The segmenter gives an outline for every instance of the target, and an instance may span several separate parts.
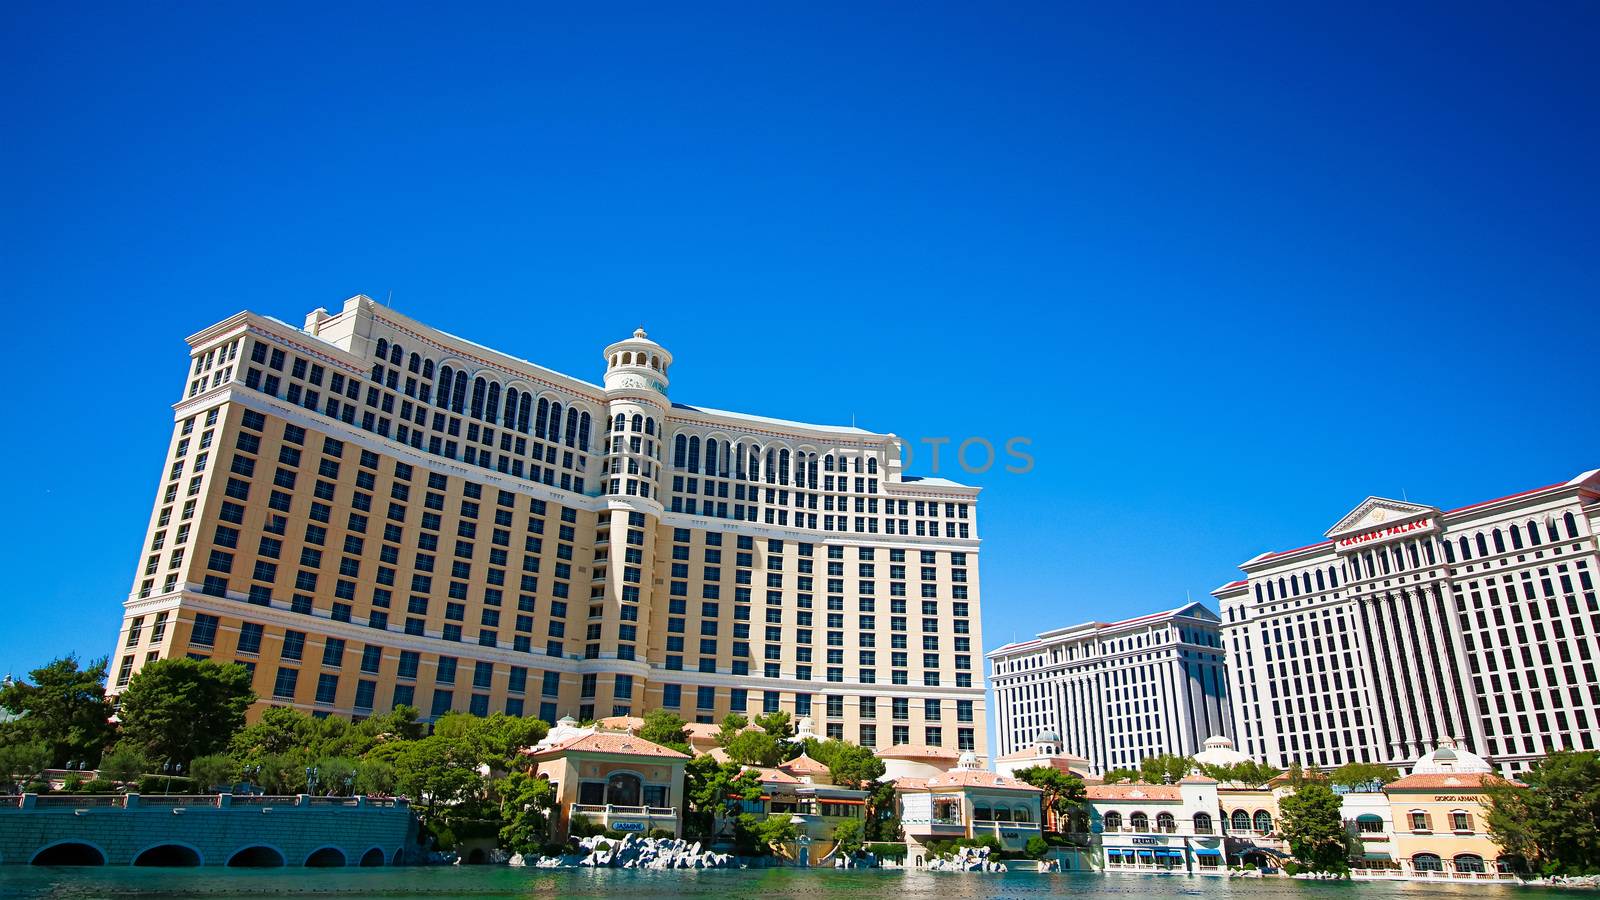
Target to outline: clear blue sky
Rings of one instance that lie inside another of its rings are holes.
[[[108,653],[135,567],[185,369],[183,336],[244,307],[299,323],[307,310],[363,291],[440,327],[594,380],[603,346],[642,323],[678,356],[672,394],[684,402],[924,436],[1030,437],[1038,464],[1029,475],[985,474],[981,517],[985,645],[1087,618],[1116,618],[1203,597],[1257,551],[1305,544],[1371,492],[1452,506],[1566,478],[1600,464],[1597,388],[1597,5],[1248,4],[863,6],[552,9],[308,5],[78,5],[20,2],[0,13],[5,138],[0,140],[0,268],[8,397],[0,461],[14,476],[0,528],[0,569],[6,576],[0,668],[22,670],[60,652]]]

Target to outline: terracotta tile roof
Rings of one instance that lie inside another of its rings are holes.
[[[624,731],[636,733],[643,727],[644,721],[643,717],[629,716],[613,716],[597,720],[596,724],[601,730],[614,731]]]
[[[803,782],[779,768],[772,768],[753,766],[744,766],[741,771],[754,771],[763,783],[767,783],[791,785],[797,785]]]
[[[1488,784],[1501,780],[1495,773],[1446,773],[1412,774],[1384,786],[1386,791],[1424,790],[1446,788],[1465,788],[1480,790]],[[1512,785],[1521,786],[1519,782],[1511,781]]]
[[[1184,777],[1180,781],[1181,784],[1218,784],[1219,780],[1202,775],[1192,774]]]
[[[657,757],[667,759],[689,759],[687,755],[626,733],[586,732],[536,751],[530,747],[522,752],[533,757],[547,757],[570,751],[600,753],[619,755]]]
[[[1175,785],[1120,784],[1092,784],[1086,787],[1086,797],[1091,800],[1140,800],[1181,802],[1181,789]]]
[[[830,771],[829,767],[815,760],[803,752],[799,757],[780,764],[779,768],[793,775],[811,775],[828,774]]]
[[[731,761],[731,757],[726,750],[720,747],[716,747],[707,752],[709,756],[719,763],[726,763]]]
[[[895,780],[896,789],[900,791],[914,791],[926,789],[926,779],[914,777],[903,777]]]
[[[1041,789],[1013,777],[1000,775],[985,770],[963,769],[955,769],[924,779],[924,789],[933,790],[964,787],[978,787],[1042,793]]]

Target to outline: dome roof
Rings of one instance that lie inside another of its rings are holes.
[[[1205,749],[1193,756],[1197,764],[1215,766],[1229,766],[1251,761],[1248,756],[1236,750],[1233,741],[1225,736],[1218,735],[1207,739],[1204,743]]]
[[[1439,747],[1419,758],[1412,768],[1412,774],[1477,773],[1488,773],[1493,771],[1493,767],[1487,760],[1469,751],[1457,747],[1452,739],[1441,740]]]
[[[1035,739],[1035,743],[1058,743],[1060,740],[1059,735],[1054,731],[1046,729],[1039,732]]]

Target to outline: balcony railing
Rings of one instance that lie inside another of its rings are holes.
[[[677,818],[676,807],[625,806],[586,804],[572,804],[571,813],[579,815],[604,815],[637,816],[656,818]]]
[[[974,820],[972,824],[974,829],[994,830],[1001,829],[1012,829],[1026,831],[1040,831],[1040,823],[1034,822],[987,820]]]

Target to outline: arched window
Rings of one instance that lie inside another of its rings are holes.
[[[782,449],[779,454],[779,464],[778,479],[780,484],[789,484],[790,462],[790,452],[786,449]]]
[[[647,417],[645,420],[645,434],[652,436],[656,434],[656,429],[653,417]]]
[[[717,473],[719,458],[718,449],[718,442],[713,439],[707,439],[705,447],[705,474],[715,476]]]
[[[1518,550],[1523,549],[1523,544],[1521,530],[1518,525],[1514,524],[1509,527],[1510,539],[1512,548]]]
[[[1433,542],[1430,540],[1423,543],[1426,559],[1429,566],[1436,565],[1436,559]]]
[[[1457,872],[1482,874],[1486,871],[1483,858],[1476,854],[1467,853],[1454,856],[1454,865]]]
[[[468,379],[463,371],[458,370],[455,374],[455,378],[453,387],[451,408],[458,413],[463,413],[465,408]]]
[[[1480,557],[1489,555],[1488,543],[1484,534],[1480,532],[1476,536],[1476,542],[1478,553]]]
[[[1163,812],[1158,814],[1156,821],[1158,831],[1169,833],[1175,832],[1176,828],[1175,818],[1171,813]]]
[[[550,411],[550,420],[548,424],[548,439],[553,443],[561,440],[561,434],[563,407],[561,403],[557,402],[551,404]]]
[[[1258,581],[1254,586],[1255,601],[1259,603],[1263,600],[1262,586]]]
[[[1569,511],[1563,514],[1563,520],[1567,534],[1569,539],[1576,539],[1579,537],[1577,525],[1575,517],[1573,513]]]
[[[377,341],[375,357],[381,361],[386,359],[388,355],[388,343],[387,339],[381,338]]]
[[[1420,872],[1439,872],[1443,870],[1441,858],[1437,854],[1421,853],[1413,856],[1412,861],[1414,869]]]
[[[1122,817],[1120,813],[1115,811],[1105,813],[1103,817],[1103,826],[1105,830],[1112,831],[1122,828]]]
[[[532,396],[528,393],[524,392],[520,397],[517,426],[518,431],[524,434],[529,432],[530,411],[532,402]]]
[[[777,455],[775,450],[769,449],[766,456],[765,475],[765,481],[768,483],[776,483],[776,463]]]
[[[492,383],[489,385],[486,409],[486,421],[494,423],[499,421],[500,401],[500,387],[498,383]]]
[[[1459,540],[1459,559],[1464,562],[1472,559],[1471,550],[1471,545],[1467,536],[1462,536]]]
[[[423,371],[422,373],[424,378],[431,379],[434,377],[435,368],[432,360],[423,360]]]
[[[392,365],[397,366],[401,365],[403,358],[403,352],[400,344],[396,344],[391,347],[389,359]]]
[[[575,446],[577,441],[578,423],[578,410],[574,407],[569,407],[567,411],[566,424],[566,430],[564,443],[570,447]]]
[[[1318,591],[1322,591],[1326,589],[1324,574],[1320,569],[1315,572],[1316,590]]]
[[[591,415],[587,412],[582,412],[579,418],[578,433],[578,448],[583,451],[588,451],[589,445],[591,426]]]
[[[690,436],[688,444],[688,462],[687,467],[688,471],[696,473],[699,472],[700,455],[700,439],[696,436]]]
[[[1455,561],[1454,545],[1448,540],[1442,540],[1441,545],[1446,563],[1454,564]]]
[[[438,406],[442,408],[448,408],[451,389],[453,382],[453,369],[447,365],[440,368],[441,375],[440,383],[436,400]]]
[[[1497,528],[1493,530],[1493,540],[1496,553],[1502,553],[1506,552],[1506,546],[1503,533]]]
[[[1538,523],[1530,520],[1527,525],[1528,538],[1529,542],[1532,546],[1539,546],[1542,542],[1540,529]]]
[[[640,806],[642,801],[642,782],[639,776],[629,773],[614,773],[609,777],[606,787],[606,804],[617,806]]]
[[[410,354],[408,365],[408,370],[415,375],[421,373],[421,358],[418,353],[414,352]]]
[[[505,401],[504,424],[508,429],[515,428],[519,390],[507,386],[505,390]]]
[[[1025,805],[1019,805],[1014,808],[1012,820],[1016,822],[1028,823],[1033,821],[1031,809]]]
[[[1258,832],[1267,833],[1272,830],[1272,817],[1266,810],[1259,810],[1254,813],[1253,822],[1254,829]]]
[[[1193,815],[1194,830],[1196,834],[1208,835],[1213,833],[1213,824],[1212,817],[1207,813],[1203,812],[1199,812]]]
[[[1149,822],[1148,815],[1142,811],[1136,811],[1130,815],[1130,826],[1137,832],[1147,832],[1149,829]]]
[[[1331,566],[1328,570],[1331,588],[1335,589],[1339,588],[1338,568]]]
[[[549,401],[545,398],[541,397],[538,401],[536,407],[535,429],[534,432],[535,436],[542,438],[546,436],[548,423],[549,407]]]
[[[1231,815],[1231,822],[1230,826],[1233,831],[1241,833],[1247,832],[1251,829],[1250,818],[1247,812],[1242,810],[1235,810]]]
[[[480,377],[475,378],[473,382],[470,409],[470,415],[475,418],[484,419],[487,384],[484,378]]]
[[[674,438],[674,451],[673,464],[675,468],[682,469],[686,468],[687,462],[687,437],[681,433]]]

